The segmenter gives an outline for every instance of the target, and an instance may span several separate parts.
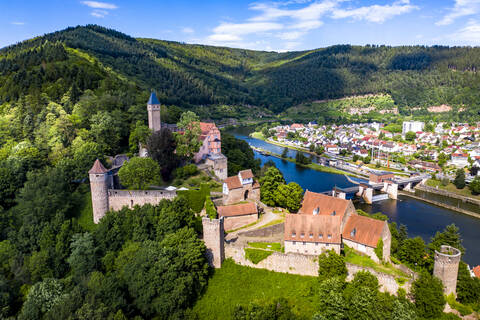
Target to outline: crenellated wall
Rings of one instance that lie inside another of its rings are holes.
[[[125,206],[132,208],[136,205],[142,206],[148,204],[157,205],[163,199],[172,199],[176,197],[176,191],[156,190],[126,190],[108,189],[108,195],[109,209],[112,210],[117,211],[121,209]]]

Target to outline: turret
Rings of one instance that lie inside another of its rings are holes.
[[[205,245],[207,249],[207,259],[210,266],[216,268],[220,268],[224,259],[225,254],[224,243],[224,218],[216,219],[210,219],[205,216],[202,220],[203,230],[203,238]]]
[[[93,213],[93,220],[96,225],[100,220],[106,213],[109,209],[108,190],[111,185],[111,177],[108,171],[97,158],[92,167],[89,171],[89,178],[90,182],[91,194]]]
[[[147,105],[148,116],[148,120],[149,128],[154,132],[160,131],[161,127],[161,106],[154,92],[152,91],[149,99]]]
[[[442,245],[440,251],[440,252],[435,250],[435,255],[434,268],[433,275],[440,279],[444,286],[444,292],[447,296],[451,293],[456,294],[456,290],[458,271],[459,263],[461,258],[461,254],[460,250],[450,246]]]

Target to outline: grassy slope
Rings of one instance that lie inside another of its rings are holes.
[[[426,181],[427,186],[433,187],[437,187],[440,189],[448,191],[462,196],[469,197],[475,199],[480,200],[480,195],[473,195],[468,187],[466,187],[462,189],[457,189],[455,185],[452,183],[450,183],[446,186],[442,185],[441,181],[430,179]]]
[[[230,319],[236,305],[248,305],[252,300],[261,303],[268,302],[276,298],[284,297],[292,304],[295,312],[304,317],[310,319],[314,312],[314,303],[310,296],[311,288],[317,284],[316,278],[285,274],[236,265],[232,260],[227,259],[224,263],[221,269],[215,270],[215,273],[209,281],[208,287],[203,296],[199,299],[194,307],[194,312],[198,314],[200,319]]]

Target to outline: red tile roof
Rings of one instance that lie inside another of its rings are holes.
[[[253,178],[254,176],[251,170],[252,169],[246,169],[248,170],[243,170],[239,172],[240,175],[242,179],[246,179]]]
[[[341,216],[328,216],[326,215],[322,216],[318,215],[286,214],[284,240],[327,243],[332,243],[341,244],[341,232],[340,228],[341,224]]]
[[[242,188],[242,184],[238,176],[231,176],[224,180],[224,183],[226,183],[229,190],[240,188]]]
[[[474,275],[478,278],[480,278],[480,265],[479,265],[475,267],[474,266],[473,271]]]
[[[318,209],[318,215],[331,215],[335,211],[335,215],[344,215],[349,205],[350,200],[346,200],[322,194],[313,192],[306,190],[303,201],[302,206],[299,211],[299,214],[313,215],[314,210]]]
[[[244,215],[257,214],[258,212],[257,207],[255,203],[242,203],[244,204],[240,204],[225,206],[219,206],[217,209],[219,216],[223,216],[227,217],[232,216],[239,216]]]
[[[98,160],[100,159],[96,159],[93,166],[92,167],[89,171],[88,173],[91,174],[103,174],[109,171],[102,165],[102,163]]]
[[[343,238],[349,240],[372,247],[376,247],[379,239],[381,238],[383,230],[386,226],[386,221],[382,221],[375,219],[363,216],[357,215],[351,215],[347,221],[342,234]]]

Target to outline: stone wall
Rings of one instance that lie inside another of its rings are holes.
[[[226,231],[237,229],[246,225],[256,222],[258,219],[258,213],[253,214],[238,216],[228,216],[224,217],[224,227]]]
[[[278,272],[308,276],[318,276],[318,265],[317,256],[311,256],[293,253],[284,253],[274,252],[269,256],[255,265],[250,261],[246,259],[244,248],[245,247],[233,244],[225,244],[225,258],[232,258],[237,264],[246,266]],[[392,275],[378,272],[372,269],[347,263],[348,274],[347,281],[351,281],[356,273],[360,271],[368,271],[377,277],[381,291],[396,294],[400,287],[409,292],[412,284],[411,280],[400,286]]]
[[[246,192],[248,191],[247,199],[252,200],[257,202],[260,201],[260,188],[253,189],[251,184],[247,184],[242,187],[243,188],[239,188],[233,189],[228,191],[228,194],[224,194],[223,199],[224,205],[228,205],[240,202],[246,200],[245,197]]]
[[[157,205],[163,199],[172,199],[176,197],[176,191],[156,190],[123,190],[109,189],[108,192],[109,209],[117,211],[121,209],[125,206],[132,208],[136,205],[142,206],[148,204]]]
[[[367,255],[373,260],[377,263],[379,263],[379,260],[374,250],[374,248],[364,245],[358,243],[344,238],[343,243],[349,247],[352,248],[357,251],[363,253]]]
[[[291,253],[289,254],[274,252],[265,259],[256,264],[254,264],[250,261],[246,259],[244,248],[243,246],[236,246],[232,244],[225,244],[225,258],[232,258],[237,264],[250,267],[270,270],[271,271],[300,275],[318,276],[318,264],[315,256],[308,256],[300,254],[295,254]]]

